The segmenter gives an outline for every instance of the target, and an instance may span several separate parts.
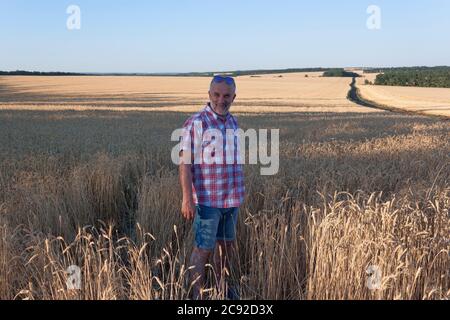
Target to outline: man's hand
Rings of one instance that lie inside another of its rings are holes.
[[[185,219],[189,220],[193,219],[195,215],[196,209],[195,205],[192,199],[187,199],[189,200],[183,200],[182,205],[182,214]]]

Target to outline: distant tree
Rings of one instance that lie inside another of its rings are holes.
[[[360,75],[356,73],[352,72],[345,71],[344,69],[333,69],[326,71],[323,73],[323,77],[360,77]]]

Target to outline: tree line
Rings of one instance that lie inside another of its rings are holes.
[[[0,75],[25,75],[44,76],[71,76],[86,75],[84,74],[79,73],[63,72],[49,72],[29,71],[18,70],[16,71],[0,71]]]
[[[198,72],[176,73],[84,73],[62,72],[51,72],[29,71],[18,70],[16,71],[0,71],[1,76],[15,75],[48,76],[170,76],[191,77],[195,76],[200,77],[211,77],[217,74],[223,74],[236,77],[237,76],[252,75],[290,73],[313,72],[321,72],[329,70],[328,68],[291,68],[289,69],[281,69],[259,70],[240,70],[234,71],[212,72]]]
[[[450,67],[444,66],[440,66],[438,67],[420,67],[398,68],[385,68],[365,70],[365,73],[380,73],[375,80],[375,85],[400,86],[427,87],[435,87],[450,88]]]

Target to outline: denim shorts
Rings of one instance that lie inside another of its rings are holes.
[[[198,248],[206,250],[214,250],[217,240],[228,241],[233,241],[236,237],[236,227],[238,215],[238,208],[228,208],[224,209],[220,208],[213,208],[201,205],[196,205],[196,213],[194,221],[195,243]]]

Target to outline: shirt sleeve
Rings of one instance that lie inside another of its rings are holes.
[[[200,150],[201,146],[202,139],[203,125],[202,121],[194,117],[190,117],[184,124],[182,130],[182,134],[180,138],[180,156],[182,155],[186,163],[187,159],[191,159],[190,164],[193,164],[195,159],[195,152]],[[197,143],[197,151],[195,147]]]
[[[193,119],[189,118],[183,125],[182,132],[182,134],[180,138],[180,152],[183,151],[187,151],[193,153],[194,151],[194,136],[195,138],[194,132],[195,128]]]

